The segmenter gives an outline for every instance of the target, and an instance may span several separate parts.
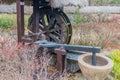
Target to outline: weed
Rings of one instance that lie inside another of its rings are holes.
[[[79,25],[83,23],[87,22],[87,19],[81,17],[80,12],[78,12],[79,10],[75,12],[74,23],[77,25]]]
[[[28,22],[30,15],[25,15],[25,17],[24,24],[26,28],[28,26]]]
[[[30,46],[21,44],[18,45],[15,41],[11,41],[11,39],[7,37],[7,38],[0,36],[0,79],[3,80],[32,80],[37,78],[37,80],[64,80],[66,78],[65,75],[57,75],[56,77],[57,71],[55,71],[55,69],[50,66],[51,58],[52,57],[49,57],[47,52],[46,52],[45,48],[43,54],[45,55],[38,57],[40,58],[36,58],[36,54],[38,47],[39,46],[34,45]],[[38,60],[40,61],[38,64]],[[42,54],[41,52],[40,54]]]
[[[0,14],[0,29],[9,31],[10,30],[14,28],[16,29],[17,23],[17,19],[15,14]],[[24,24],[26,28],[28,24],[28,20],[30,16],[31,15],[26,15],[23,17],[25,17]]]
[[[75,26],[74,25],[73,32],[72,38],[70,43],[72,44],[81,45],[86,45],[95,46],[99,46],[103,48],[114,47],[114,48],[118,45],[119,29],[119,25],[116,25],[116,23],[98,23],[91,22],[83,24],[78,27],[79,26]]]
[[[113,70],[112,71],[114,74],[115,75],[114,80],[120,80],[120,50],[116,50],[112,52],[112,55],[111,53],[109,57],[113,60],[114,64]]]

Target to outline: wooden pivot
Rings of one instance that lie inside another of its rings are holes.
[[[57,53],[57,69],[62,75],[63,72],[66,68],[66,52],[64,48],[62,47],[60,48],[56,48],[54,51],[56,55]]]

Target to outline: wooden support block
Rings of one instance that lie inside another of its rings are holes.
[[[62,75],[63,72],[66,68],[66,50],[65,52],[64,48],[58,48],[53,51],[57,54],[57,69]]]

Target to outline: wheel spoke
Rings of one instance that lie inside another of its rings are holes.
[[[56,36],[52,34],[50,34],[49,37],[56,42],[60,43],[60,39]]]
[[[61,27],[57,25],[55,25],[52,29],[48,29],[51,31],[49,32],[61,31],[62,31]]]
[[[41,24],[39,24],[39,28],[44,31],[45,30],[43,25]]]
[[[54,32],[50,34],[53,34],[59,37],[61,36],[61,34],[57,32]]]
[[[53,29],[57,22],[55,19],[55,18],[51,20],[48,27],[49,31],[51,29]]]
[[[61,31],[61,30],[57,28],[58,29],[54,29],[50,30],[51,34],[53,32]]]
[[[45,30],[46,29],[46,25],[44,20],[42,19],[39,20],[39,25],[42,30]]]

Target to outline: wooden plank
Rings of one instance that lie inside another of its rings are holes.
[[[65,44],[60,44],[52,42],[47,42],[43,43],[45,42],[41,43],[41,41],[38,41],[34,43],[41,46],[42,47],[50,48],[54,47],[52,48],[57,48],[62,46],[66,49],[64,50],[74,50],[81,51],[90,52],[94,52],[99,53],[100,51],[100,47],[88,46],[75,45]],[[39,45],[39,43],[40,43],[40,44]]]

